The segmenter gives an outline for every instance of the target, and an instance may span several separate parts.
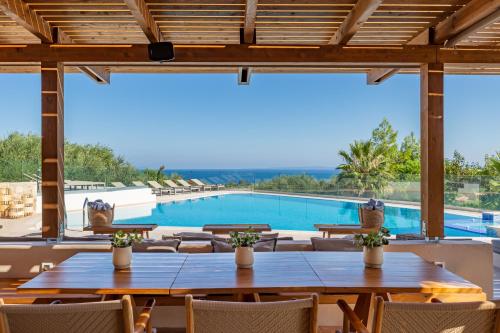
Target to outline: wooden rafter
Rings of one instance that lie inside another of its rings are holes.
[[[370,70],[367,74],[367,85],[377,85],[388,79],[398,73],[400,69],[394,68],[386,68],[384,69],[374,69]],[[426,29],[421,33],[416,36],[407,43],[409,45],[429,45],[429,29]]]
[[[255,38],[255,32],[256,20],[257,8],[258,0],[246,0],[245,14],[245,18],[243,31],[243,35],[244,43],[250,44],[254,42]]]
[[[329,44],[340,45],[348,44],[347,43],[356,33],[360,28],[368,19],[379,6],[383,0],[359,0],[347,16],[331,39],[330,38]]]
[[[291,66],[307,68],[317,66],[366,66],[396,68],[412,66],[417,68],[421,63],[476,64],[500,64],[500,49],[484,47],[468,47],[452,49],[431,45],[410,45],[398,47],[384,48],[364,45],[348,46],[327,45],[302,47],[294,45],[287,46],[235,44],[231,45],[179,45],[175,47],[176,60],[157,66],[189,66],[268,67]],[[68,66],[95,65],[151,65],[148,54],[148,45],[143,44],[111,45],[95,44],[63,45],[28,44],[3,47],[0,53],[0,63],[36,63],[42,60],[46,61],[63,62]]]
[[[98,83],[103,84],[110,84],[111,74],[110,69],[106,66],[81,66],[77,68],[82,72]]]
[[[44,43],[71,43],[73,42],[70,37],[65,34],[61,29],[51,29],[50,25],[45,19],[29,8],[27,4],[21,0],[0,0],[0,8],[4,13],[38,38]],[[92,68],[88,66],[83,66],[78,68],[85,73],[102,73],[101,68]],[[91,77],[99,83],[109,83],[109,72],[108,75],[93,76],[89,75]]]
[[[453,47],[469,36],[487,26],[492,24],[500,19],[500,0],[473,0],[453,14],[437,24],[433,34],[433,39],[429,41],[429,31],[425,30],[407,43],[411,45],[440,44],[446,44],[447,47]],[[398,73],[399,69],[394,68],[382,70],[378,69],[371,70],[367,75],[367,84],[378,84]]]
[[[44,20],[40,15],[30,9],[28,5],[23,0],[0,0],[0,8],[5,14],[45,43],[53,43],[51,29],[49,23]]]
[[[496,21],[500,16],[500,0],[472,0],[471,2],[441,22],[436,27],[433,42],[435,44],[442,44],[446,43],[447,46],[453,46],[473,33]]]
[[[146,4],[144,0],[124,0],[138,24],[150,42],[159,42],[162,40],[160,32],[158,27],[153,17],[149,11]]]

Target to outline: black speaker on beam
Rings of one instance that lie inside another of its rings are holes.
[[[152,43],[148,45],[148,47],[149,57],[151,61],[157,61],[162,62],[167,61],[171,61],[175,59],[174,48],[173,44],[170,42],[160,42],[156,43]]]

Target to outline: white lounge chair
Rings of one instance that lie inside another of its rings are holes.
[[[191,191],[189,187],[187,188],[183,186],[180,186],[171,180],[164,180],[164,183],[172,190],[174,194],[177,194],[177,192],[189,192]]]
[[[180,185],[188,188],[192,191],[201,191],[202,187],[197,185],[192,185],[190,184],[186,181],[182,179],[177,180],[177,181]]]
[[[193,182],[197,185],[199,185],[212,186],[218,190],[222,189],[226,187],[226,185],[222,184],[206,184],[201,181],[202,180],[196,179],[192,179]]]
[[[146,187],[146,185],[141,181],[133,181],[132,184],[137,187]]]
[[[190,181],[197,185],[202,187],[203,191],[210,190],[212,190],[217,187],[216,185],[206,184],[205,184],[198,179],[190,179]]]
[[[126,188],[127,186],[121,182],[111,182],[111,185],[116,188]]]
[[[164,187],[157,182],[155,181],[147,181],[147,182],[152,189],[153,193],[159,195],[163,195],[164,193],[168,193],[168,194],[172,193],[171,189],[167,188]]]

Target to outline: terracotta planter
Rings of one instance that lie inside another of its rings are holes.
[[[363,250],[364,257],[365,267],[370,268],[381,268],[381,267],[383,263],[383,246],[378,246],[380,247],[374,247],[372,248],[368,247],[364,247]]]
[[[120,270],[122,269],[126,269],[130,267],[132,259],[132,248],[133,247],[129,246],[128,247],[120,248],[113,248],[113,264],[115,268],[116,269]]]
[[[254,249],[251,247],[239,247],[235,249],[235,262],[238,268],[252,268],[254,261]]]

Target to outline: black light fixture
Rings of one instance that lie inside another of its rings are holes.
[[[247,67],[239,67],[238,72],[238,85],[248,85],[250,84],[251,68]]]
[[[175,59],[174,48],[173,44],[170,42],[159,42],[155,43],[152,43],[148,45],[149,60],[154,61],[158,61],[160,62],[171,61]]]

